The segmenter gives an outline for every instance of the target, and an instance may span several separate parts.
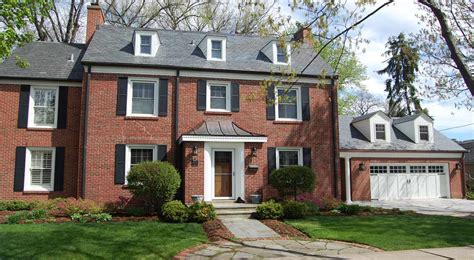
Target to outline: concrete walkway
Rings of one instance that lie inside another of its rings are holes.
[[[435,215],[442,215],[460,217],[474,217],[474,201],[470,200],[454,199],[425,199],[421,200],[389,200],[359,201],[355,201],[354,204],[367,205],[375,207],[390,208],[398,208],[402,210],[412,210],[418,213],[424,214]]]
[[[468,247],[445,248],[412,250],[381,252],[376,252],[373,250],[346,243],[338,242],[316,241],[278,240],[262,240],[258,241],[228,242],[209,245],[185,256],[184,259],[255,259],[270,258],[299,259],[382,259],[386,260],[397,259],[463,259],[474,259],[474,246]]]
[[[248,239],[269,238],[279,238],[280,236],[274,231],[259,221],[254,219],[242,218],[220,218],[221,222],[225,225],[234,236],[239,239]]]

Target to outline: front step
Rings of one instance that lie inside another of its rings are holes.
[[[259,204],[241,203],[235,203],[234,201],[228,200],[222,201],[218,200],[220,201],[213,201],[212,203],[216,209],[216,213],[219,218],[250,218],[253,213],[254,213],[256,208]]]

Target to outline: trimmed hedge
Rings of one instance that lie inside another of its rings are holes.
[[[310,168],[302,166],[290,166],[278,169],[272,172],[270,176],[270,182],[273,187],[278,190],[280,196],[292,196],[296,200],[298,195],[305,192],[309,192],[313,191],[315,184],[315,174]]]
[[[190,221],[200,223],[206,222],[206,221],[215,219],[216,218],[216,214],[214,206],[203,201],[201,202],[197,202],[193,204],[188,208],[189,212],[189,217]]]
[[[279,219],[283,217],[284,216],[283,207],[281,204],[271,200],[268,201],[263,203],[256,208],[256,217],[259,219]]]
[[[283,205],[284,218],[291,219],[297,219],[304,218],[308,213],[308,208],[306,204],[302,202],[294,201],[286,201]]]
[[[181,201],[176,200],[165,203],[162,208],[162,215],[165,221],[169,222],[178,223],[183,223],[187,221],[189,217],[189,214],[188,209]]]

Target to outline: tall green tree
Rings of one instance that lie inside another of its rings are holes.
[[[34,34],[26,30],[28,26],[28,21],[35,17],[31,10],[36,10],[45,15],[51,3],[47,0],[2,0],[0,3],[0,60],[3,60],[11,55],[13,49],[17,46],[21,46],[26,43],[31,42],[34,38]],[[17,56],[16,61],[18,66],[23,67],[28,66],[28,62]]]
[[[414,84],[418,68],[419,56],[418,51],[413,42],[406,38],[404,34],[400,33],[397,37],[390,37],[386,45],[387,50],[384,55],[388,57],[387,66],[383,69],[378,71],[379,74],[387,74],[390,78],[386,80],[386,86],[387,98],[389,106],[388,112],[395,111],[403,111],[403,109],[396,109],[396,106],[401,106],[401,108],[405,108],[408,115],[418,111],[422,111],[420,100],[417,96],[417,90]]]

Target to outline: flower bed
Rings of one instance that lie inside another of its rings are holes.
[[[231,240],[233,237],[232,233],[230,232],[220,220],[216,219],[212,220],[211,220],[204,222],[203,227],[210,241],[214,242],[222,240]]]
[[[309,237],[297,229],[281,221],[277,220],[269,219],[265,219],[267,220],[260,220],[263,224],[269,227],[283,237],[294,238],[302,238],[306,239]]]

